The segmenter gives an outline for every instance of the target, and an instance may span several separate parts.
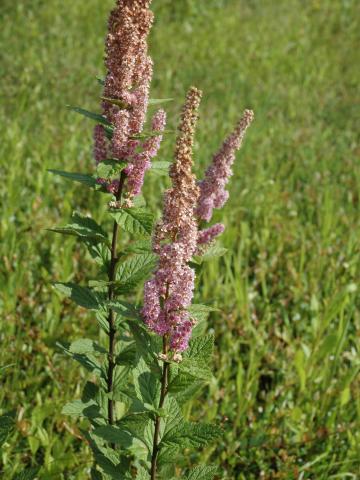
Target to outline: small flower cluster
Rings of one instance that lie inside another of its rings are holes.
[[[127,193],[130,198],[140,193],[143,183],[146,170],[150,167],[152,158],[157,154],[162,138],[161,133],[155,136],[155,132],[162,132],[165,128],[166,116],[163,110],[156,112],[152,121],[152,131],[149,138],[142,143],[139,139],[139,134],[143,131],[148,105],[150,85],[153,71],[152,60],[148,54],[147,39],[153,20],[153,15],[149,8],[151,0],[117,0],[117,4],[110,16],[108,26],[108,34],[106,40],[106,62],[107,72],[104,88],[103,114],[113,126],[113,133],[111,141],[107,140],[106,132],[103,126],[97,125],[94,132],[94,155],[97,163],[105,160],[109,157],[120,160],[126,160],[129,164],[125,171],[127,178]],[[117,191],[117,183],[99,179],[101,183],[111,192]]]
[[[191,303],[193,296],[195,273],[188,265],[197,248],[197,223],[194,213],[199,196],[199,190],[192,169],[193,162],[192,153],[195,126],[198,118],[198,109],[201,97],[201,92],[193,87],[188,92],[181,119],[175,153],[175,160],[170,169],[172,188],[165,193],[162,221],[157,225],[153,241],[153,249],[159,256],[158,267],[152,279],[145,284],[143,316],[150,329],[160,335],[168,335],[170,339],[170,346],[173,351],[180,352],[187,348],[193,325],[192,321],[187,310]]]
[[[240,149],[244,137],[247,129],[250,125],[253,119],[254,115],[251,110],[245,110],[244,114],[235,129],[225,141],[219,151],[214,155],[212,164],[210,165],[205,174],[205,178],[200,183],[200,196],[196,213],[199,219],[207,221],[211,220],[214,208],[220,208],[228,201],[229,194],[225,187],[233,173],[231,168],[235,158],[236,151]]]

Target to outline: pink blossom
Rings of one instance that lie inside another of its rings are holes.
[[[144,145],[144,152],[137,152],[142,146],[140,141],[135,137],[143,131],[148,106],[149,92],[153,72],[152,61],[148,54],[147,38],[153,21],[153,15],[149,7],[152,0],[117,0],[115,8],[111,12],[108,24],[108,34],[106,40],[106,55],[105,62],[107,69],[104,88],[103,114],[114,127],[114,131],[110,147],[112,158],[129,161],[129,165],[124,172],[129,178],[126,185],[129,197],[140,193],[146,171],[150,166],[152,154],[160,141],[160,135],[151,143]],[[97,162],[102,161],[106,158],[98,127],[94,151]],[[114,184],[110,184],[109,187],[112,191]]]
[[[214,155],[212,164],[210,165],[205,174],[205,178],[199,183],[200,189],[200,196],[196,212],[199,219],[209,221],[212,216],[214,208],[221,208],[226,202],[229,196],[225,188],[232,174],[231,167],[235,159],[235,154],[240,148],[247,129],[251,123],[254,116],[252,110],[245,110],[244,114],[235,129],[225,141],[219,151]]]
[[[102,161],[106,160],[108,155],[107,141],[105,131],[102,125],[96,125],[94,129],[94,156],[96,163],[97,164]]]
[[[151,166],[151,159],[157,155],[162,139],[162,135],[156,135],[148,138],[142,145],[142,152],[136,153],[133,154],[126,169],[128,192],[130,197],[140,193],[144,182],[144,177],[146,172]],[[154,116],[152,122],[152,132],[162,131],[165,129],[166,121],[166,114],[163,110],[159,110]]]
[[[198,242],[199,245],[205,245],[210,243],[218,236],[223,233],[225,228],[223,224],[221,224],[217,223],[206,229],[199,231],[197,243]]]
[[[190,305],[193,297],[195,275],[193,270],[187,264],[197,249],[197,224],[194,212],[198,200],[199,192],[192,170],[193,161],[192,154],[193,140],[201,94],[197,89],[192,88],[188,93],[186,102],[182,113],[175,153],[175,160],[170,169],[170,175],[172,182],[172,188],[165,193],[162,219],[156,227],[153,243],[153,249],[159,256],[158,267],[152,279],[146,283],[145,289],[143,315],[145,322],[154,333],[168,334],[170,338],[170,346],[175,351],[180,352],[186,349],[191,335],[192,325],[187,309]],[[153,128],[158,128],[154,119]]]

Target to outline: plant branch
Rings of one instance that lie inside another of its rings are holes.
[[[153,440],[153,448],[151,462],[151,470],[150,472],[151,476],[151,480],[156,480],[157,464],[157,459],[159,451],[159,439],[160,421],[160,417],[156,415],[155,422],[155,428]],[[161,382],[161,390],[159,404],[159,410],[163,407],[165,399],[167,394],[168,384],[168,380],[169,368],[170,364],[164,360]],[[168,352],[168,342],[167,335],[163,335],[163,354],[166,356]]]
[[[113,377],[115,366],[115,357],[116,332],[115,321],[115,313],[113,309],[109,309],[108,321],[109,327],[108,365],[107,380],[107,393],[112,393],[113,389]],[[112,283],[115,281],[116,271],[116,265],[118,260],[117,253],[117,246],[119,230],[119,226],[114,220],[111,249],[111,256],[108,274],[108,278],[110,283],[108,290],[108,295],[109,301],[113,300],[114,294],[114,287]],[[108,422],[111,426],[115,421],[114,410],[114,400],[111,398],[108,399]],[[122,192],[126,176],[124,172],[122,172],[120,178],[118,190],[116,194],[116,200],[121,201]],[[115,447],[112,443],[112,448],[116,448]]]

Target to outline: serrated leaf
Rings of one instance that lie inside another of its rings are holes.
[[[62,410],[62,414],[74,417],[84,417],[92,419],[105,420],[101,414],[99,406],[94,400],[89,400],[88,402],[84,402],[81,400],[75,400],[68,403],[64,406]]]
[[[131,105],[127,104],[127,103],[120,99],[106,97],[102,96],[101,99],[107,102],[115,105],[120,107],[122,109],[126,109],[130,110],[132,109]]]
[[[99,353],[107,354],[107,350],[99,345],[94,341],[90,339],[79,339],[77,340],[72,342],[70,346],[69,351],[74,354]]]
[[[109,242],[106,233],[97,222],[93,219],[89,217],[83,215],[75,211],[72,216],[72,223],[69,224],[63,227],[57,227],[49,229],[51,231],[63,234],[78,236],[82,239],[89,240],[96,242],[101,242],[105,243],[109,245]]]
[[[185,422],[173,429],[162,438],[161,443],[163,445],[177,445],[182,448],[198,448],[207,445],[217,439],[222,434],[222,430],[219,426],[210,424]]]
[[[95,310],[99,309],[100,305],[99,301],[96,295],[88,288],[79,286],[79,285],[70,282],[68,283],[54,283],[53,286],[60,292],[64,295],[72,300],[80,306],[91,310]]]
[[[162,338],[154,334],[150,334],[148,330],[143,323],[132,321],[126,321],[129,327],[132,335],[135,341],[139,355],[145,359],[147,363],[158,369],[157,372],[161,374],[161,370],[159,366],[157,361],[153,361],[157,359],[158,352],[159,354],[162,350]]]
[[[135,392],[138,399],[142,402],[146,409],[156,409],[158,408],[160,392],[160,384],[156,376],[153,374],[143,358],[140,359],[136,367],[133,371],[133,380]]]
[[[96,174],[97,176],[101,178],[110,179],[115,176],[118,176],[121,172],[127,166],[127,162],[113,159],[109,159],[101,162],[97,165]]]
[[[184,373],[180,373],[170,380],[168,388],[168,391],[176,400],[181,405],[185,403],[196,396],[196,395],[203,387],[205,383],[203,380],[197,380],[194,376]]]
[[[112,125],[106,118],[106,117],[101,114],[91,112],[80,107],[67,105],[69,106],[66,107],[73,111],[93,120],[100,124],[107,126],[112,126]]]
[[[209,246],[202,255],[199,255],[195,257],[195,261],[197,260],[201,262],[205,262],[211,260],[215,258],[218,258],[225,255],[227,253],[228,249],[225,248],[215,244]]]
[[[189,348],[187,349],[185,354],[185,358],[191,358],[196,360],[201,363],[202,362],[208,364],[211,362],[214,346],[214,335],[209,334],[207,335],[190,340],[189,344]]]
[[[184,359],[177,365],[180,371],[193,376],[198,379],[208,380],[212,377],[211,364],[211,359],[214,342],[214,335],[205,335],[207,336],[198,337],[190,341],[188,350],[184,353]]]
[[[136,480],[150,480],[150,476],[148,472],[145,468],[141,467],[140,467],[137,469]]]
[[[175,99],[171,98],[157,99],[152,99],[150,98],[148,102],[149,105],[157,105],[173,101]]]
[[[154,221],[154,217],[151,213],[146,210],[142,208],[129,208],[127,209],[123,209],[111,212],[111,216],[115,219],[119,226],[129,233],[134,235],[149,236],[151,235]]]
[[[61,343],[55,344],[66,354],[70,356],[70,357],[78,362],[85,368],[92,373],[93,373],[99,377],[104,376],[101,366],[96,358],[93,354],[89,353],[84,353],[80,354],[71,352],[69,348]]]
[[[37,476],[40,469],[39,467],[35,467],[33,468],[29,468],[25,470],[20,473],[16,474],[13,478],[13,480],[35,480],[35,479]]]
[[[132,438],[131,434],[127,432],[116,426],[106,425],[107,426],[102,426],[95,429],[93,433],[95,435],[110,443],[114,443],[123,447],[124,448],[129,448],[132,444]]]
[[[197,466],[189,472],[187,476],[186,475],[186,480],[212,480],[218,471],[218,467],[216,466]]]
[[[152,251],[152,243],[150,239],[143,239],[145,240],[141,240],[130,243],[127,246],[123,251],[124,255],[132,253],[136,254],[147,253],[151,253]]]
[[[136,354],[137,354],[135,341],[134,341],[121,350],[121,351],[116,357],[116,364],[125,366],[128,365],[133,365],[135,364]]]
[[[0,417],[0,446],[2,446],[6,441],[9,435],[12,431],[14,429],[15,425],[14,413],[8,413],[1,416]]]
[[[90,473],[91,475],[91,480],[103,480],[103,476],[99,471],[94,469],[95,468],[92,468]]]
[[[135,255],[124,261],[118,263],[116,274],[116,291],[119,293],[125,293],[130,291],[136,287],[138,283],[147,278],[154,268],[157,261],[157,256],[153,254],[142,254],[138,255]]]
[[[218,309],[207,305],[197,304],[192,304],[187,310],[192,318],[197,321],[203,321],[207,319],[210,312],[214,311],[218,311]]]
[[[58,170],[53,169],[49,169],[48,172],[65,178],[71,181],[77,182],[85,185],[91,188],[95,188],[97,185],[96,179],[93,176],[85,174],[73,172],[69,172]]]
[[[120,317],[128,319],[140,319],[140,313],[138,309],[133,305],[127,302],[123,302],[123,301],[118,300],[116,301],[112,301],[107,303],[107,307],[115,311]]]
[[[140,133],[132,135],[130,138],[133,139],[144,139],[151,138],[157,136],[161,136],[167,134],[171,134],[175,132],[174,130],[153,130],[149,131],[144,131]]]
[[[151,165],[150,173],[151,172],[152,172],[159,175],[168,175],[169,173],[169,168],[171,164],[170,162],[162,161],[153,161]]]

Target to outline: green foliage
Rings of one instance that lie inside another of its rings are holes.
[[[88,175],[80,173],[68,172],[59,170],[49,169],[48,168],[48,172],[62,177],[68,180],[80,183],[87,186],[91,188],[95,188],[97,184],[95,179],[92,175]]]
[[[96,176],[101,178],[110,179],[116,176],[118,177],[122,170],[127,166],[127,162],[122,162],[118,160],[114,160],[111,159],[100,162],[97,166],[96,171]]]
[[[100,302],[98,296],[94,293],[90,289],[86,287],[82,287],[76,284],[72,283],[55,283],[54,286],[61,293],[72,300],[78,305],[84,308],[92,310],[97,310],[100,306]]]
[[[69,105],[68,108],[73,111],[93,120],[97,123],[105,126],[110,127],[112,126],[110,122],[103,115],[92,112],[89,111],[79,107]]]
[[[0,448],[1,448],[15,427],[14,414],[10,413],[11,414],[5,414],[0,416]]]
[[[151,235],[154,219],[153,215],[145,209],[141,208],[126,208],[113,212],[112,211],[111,215],[122,229],[131,234],[138,236],[147,236]]]
[[[97,222],[88,216],[84,216],[77,212],[72,213],[72,223],[69,224],[63,227],[57,227],[48,230],[55,232],[64,234],[77,236],[82,239],[94,242],[102,242],[109,245],[109,241],[106,233],[97,223]]]
[[[157,257],[153,254],[147,253],[132,256],[125,260],[118,263],[116,274],[116,288],[119,293],[125,293],[132,290],[143,280],[147,278],[157,262]]]
[[[187,480],[212,480],[216,474],[218,470],[219,469],[215,466],[199,466],[192,469],[186,477]]]

